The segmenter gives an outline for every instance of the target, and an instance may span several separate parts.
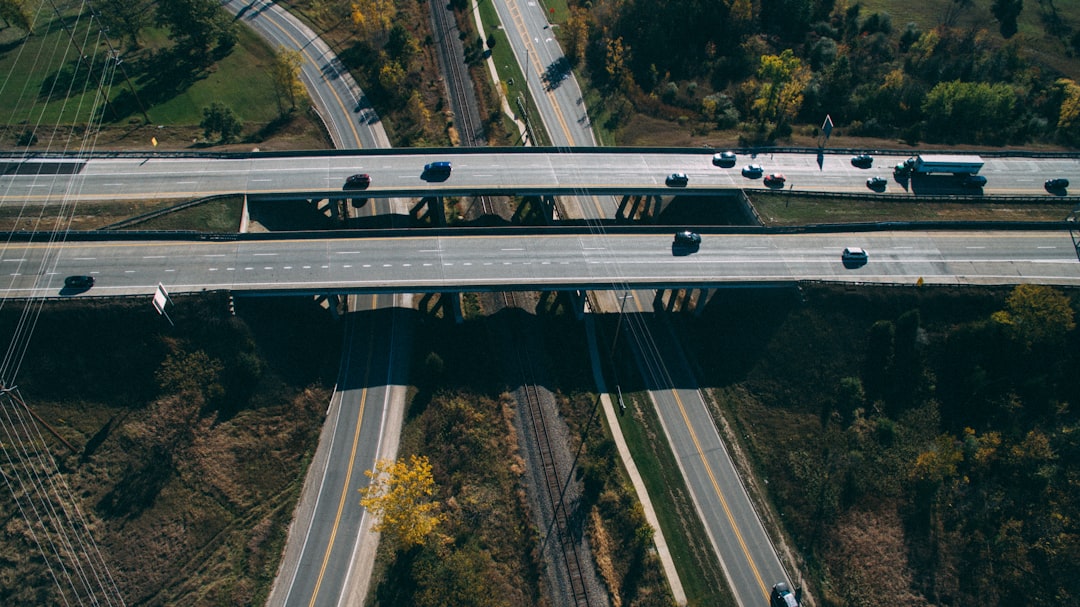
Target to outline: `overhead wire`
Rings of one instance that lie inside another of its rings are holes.
[[[44,297],[30,297],[26,301],[0,366],[0,402],[4,410],[0,425],[10,444],[0,440],[0,448],[7,460],[7,468],[0,471],[20,511],[26,518],[31,535],[55,583],[59,599],[65,604],[124,605],[122,595],[91,532],[92,527],[79,507],[75,495],[48,448],[37,422],[23,413],[29,410],[14,384],[44,304]],[[86,5],[79,6],[71,28],[64,23],[65,18],[56,4],[49,0],[58,21],[68,34],[69,44],[63,45],[60,64],[65,66],[71,48],[78,48],[79,54],[45,148],[46,155],[59,146],[62,158],[70,150],[75,129],[68,129],[66,137],[56,137],[67,116],[69,100],[77,96],[75,122],[82,116],[88,88],[93,84],[95,91],[89,110],[89,138],[83,141],[80,152],[93,151],[108,102],[119,58],[112,54],[103,61],[95,83],[95,70],[102,39],[108,37],[98,28],[91,55],[84,53],[94,31],[94,14],[86,25],[82,45],[74,37],[81,25]],[[45,241],[46,250],[36,271],[35,292],[42,293],[51,284],[60,255],[59,246],[66,238],[76,212],[76,202],[71,192],[81,187],[81,180],[73,177],[66,185],[53,178],[47,185],[51,189],[61,186],[60,201]],[[61,78],[54,77],[40,109],[33,103],[27,114],[37,116],[32,133],[42,126]],[[13,116],[19,112],[28,87],[28,80],[11,112]],[[38,228],[45,224],[44,205],[33,225]],[[46,64],[54,64],[60,40],[57,36],[57,43]],[[80,80],[80,67],[86,70],[81,92],[75,88]],[[42,61],[43,44],[34,58],[34,67]],[[28,204],[25,199],[19,214],[20,221]],[[33,180],[36,186],[40,172]],[[10,240],[2,246],[5,252]]]

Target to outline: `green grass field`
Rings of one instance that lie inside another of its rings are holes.
[[[0,124],[35,126],[60,124],[83,125],[94,121],[95,113],[101,111],[100,97],[106,94],[120,115],[107,115],[106,123],[123,124],[145,120],[136,103],[115,104],[134,90],[152,124],[197,125],[202,118],[202,108],[214,101],[226,104],[244,122],[268,122],[277,116],[277,108],[266,67],[271,58],[272,50],[247,28],[238,28],[238,42],[229,54],[206,70],[182,72],[164,51],[170,44],[163,30],[146,29],[140,41],[143,47],[136,51],[128,51],[117,41],[113,41],[113,48],[120,51],[122,62],[118,69],[114,61],[108,60],[110,49],[99,37],[95,26],[91,31],[88,19],[76,19],[78,5],[73,2],[58,2],[61,18],[51,11],[52,3],[36,3],[30,8],[41,15],[29,37],[12,26],[0,32]],[[81,53],[96,67],[91,71],[85,62],[77,60]]]

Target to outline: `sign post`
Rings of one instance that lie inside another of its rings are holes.
[[[163,285],[159,283],[152,300],[152,304],[159,314],[164,316],[169,321],[171,326],[175,326],[173,322],[166,312],[166,306],[172,305],[171,299]]]
[[[833,129],[834,125],[830,115],[827,114],[824,122],[822,128],[822,130],[825,136],[825,142],[827,143]]]

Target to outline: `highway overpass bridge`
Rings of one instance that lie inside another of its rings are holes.
[[[453,230],[407,230],[377,236],[330,232],[242,237],[153,240],[83,240],[58,243],[9,241],[0,255],[0,298],[150,296],[160,282],[173,294],[222,290],[254,296],[371,293],[431,293],[530,290],[609,290],[731,287],[786,284],[808,281],[873,284],[1013,285],[1025,282],[1080,287],[1080,264],[1070,230],[1058,229],[982,231],[882,231],[785,234],[759,231],[703,233],[701,248],[693,252],[672,246],[672,232],[651,230],[613,230],[600,233],[583,229],[475,230],[465,235]],[[841,262],[841,250],[856,245],[869,251],[868,263],[854,267]],[[64,289],[65,276],[94,275],[97,284],[87,290]]]
[[[740,168],[751,163],[762,165],[765,173],[783,172],[788,179],[780,189],[826,192],[852,192],[873,195],[864,182],[868,176],[880,174],[889,178],[886,194],[1001,195],[1053,196],[1042,189],[1045,178],[1080,175],[1080,158],[1076,155],[1002,156],[982,151],[988,185],[979,191],[964,190],[952,176],[935,176],[919,182],[892,179],[890,167],[911,153],[894,151],[876,156],[877,170],[852,167],[849,154],[815,150],[743,152],[734,168],[713,166],[711,149],[608,148],[464,148],[322,151],[301,153],[168,154],[121,153],[89,156],[9,157],[0,160],[0,202],[85,202],[101,200],[185,199],[233,193],[264,199],[314,199],[364,197],[392,198],[397,197],[505,195],[530,196],[588,196],[655,195],[712,196],[750,187],[763,187],[761,179],[743,177]],[[372,185],[363,191],[342,189],[348,175],[367,172]],[[423,173],[424,164],[443,160],[453,163],[453,171],[445,178]],[[687,173],[689,180],[685,187],[668,187],[664,179],[674,172]]]

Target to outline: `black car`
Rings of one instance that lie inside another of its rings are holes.
[[[83,275],[75,275],[66,277],[64,282],[65,288],[74,289],[87,289],[91,287],[95,284],[95,280],[93,276]]]
[[[370,185],[371,181],[369,174],[355,174],[348,177],[345,182],[344,189],[365,189]]]
[[[859,168],[871,168],[873,163],[873,156],[869,154],[861,154],[854,156],[851,160],[851,164]]]
[[[688,176],[684,173],[673,173],[668,176],[665,181],[666,185],[676,187],[685,187],[688,183]]]
[[[452,164],[448,161],[437,161],[425,165],[424,170],[425,173],[440,174],[449,174],[452,169]]]
[[[875,176],[867,179],[866,183],[867,187],[873,190],[884,190],[887,184],[887,180],[884,178],[879,176]]]
[[[674,236],[673,247],[680,248],[697,249],[701,243],[701,238],[699,234],[688,230],[676,232]]]
[[[712,163],[717,166],[728,168],[735,166],[737,161],[737,157],[735,153],[731,151],[725,151],[725,152],[714,154],[712,159]]]
[[[770,607],[798,607],[798,601],[786,582],[778,582],[772,589],[770,596]]]
[[[1045,182],[1045,189],[1049,191],[1061,190],[1065,190],[1069,185],[1069,180],[1065,178],[1053,178],[1055,179],[1050,179]]]

